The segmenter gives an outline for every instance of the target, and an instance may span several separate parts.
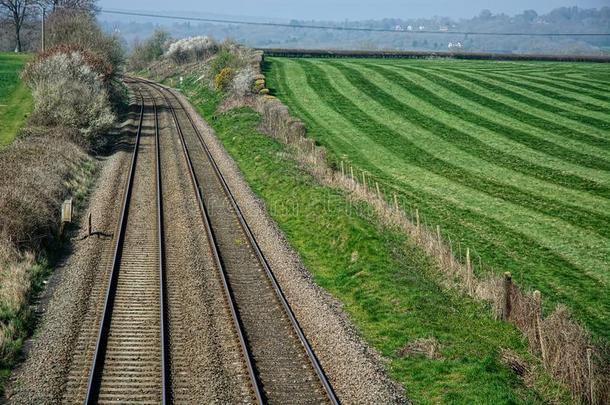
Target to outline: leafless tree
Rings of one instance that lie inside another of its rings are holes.
[[[33,0],[0,0],[0,13],[6,15],[13,25],[16,43],[15,52],[21,52],[22,48],[21,37],[21,29],[26,18],[31,11],[35,3]]]
[[[52,11],[54,11],[61,8],[66,9],[77,9],[85,11],[94,12],[98,11],[98,7],[96,6],[97,0],[41,0],[41,3],[47,8]]]

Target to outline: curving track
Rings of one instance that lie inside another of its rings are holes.
[[[239,207],[206,144],[204,138],[179,99],[169,90],[151,82],[143,81],[161,94],[174,117],[174,123],[183,145],[183,151],[188,164],[192,182],[198,197],[202,219],[206,225],[211,248],[214,254],[218,271],[225,287],[227,298],[249,370],[258,403],[338,403],[336,396],[264,257]]]

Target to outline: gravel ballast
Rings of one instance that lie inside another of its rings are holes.
[[[248,372],[241,358],[241,348],[233,327],[231,315],[225,303],[224,291],[210,251],[205,228],[201,219],[194,189],[188,175],[188,168],[171,115],[167,109],[160,108],[159,123],[166,250],[166,273],[169,313],[172,384],[174,401],[181,403],[241,403],[250,401],[252,397]],[[155,92],[158,106],[166,105],[165,101]]]

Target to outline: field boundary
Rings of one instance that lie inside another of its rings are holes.
[[[561,55],[539,54],[514,54],[492,53],[464,52],[457,53],[444,51],[439,52],[419,51],[396,51],[386,50],[374,51],[354,50],[298,49],[268,48],[258,48],[256,49],[263,52],[263,57],[320,58],[372,58],[395,59],[411,59],[442,58],[472,60],[522,61],[547,61],[580,62],[610,63],[610,56],[592,55]]]

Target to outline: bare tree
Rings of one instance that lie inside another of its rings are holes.
[[[98,11],[98,7],[96,6],[97,0],[41,0],[41,2],[44,6],[52,11],[59,9],[76,9],[85,11],[94,12]]]
[[[34,4],[34,0],[0,0],[0,12],[8,17],[14,28],[16,44],[15,52],[21,52],[22,48],[21,39],[21,29],[26,17],[30,12]]]

